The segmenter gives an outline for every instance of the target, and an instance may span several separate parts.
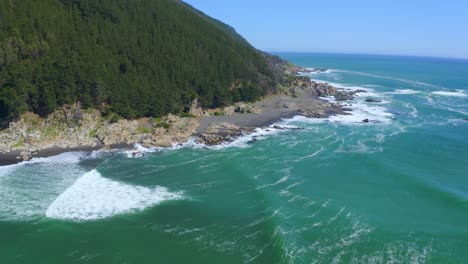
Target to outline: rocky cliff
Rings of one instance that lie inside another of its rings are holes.
[[[173,144],[186,142],[195,131],[199,124],[197,119],[172,115],[168,115],[162,118],[145,118],[133,120],[127,120],[123,119],[116,122],[110,117],[103,117],[99,111],[94,109],[81,110],[78,116],[76,106],[55,111],[46,118],[42,118],[35,114],[25,113],[16,122],[12,122],[8,128],[0,132],[0,152],[4,153],[13,152],[20,153],[21,159],[28,159],[35,153],[39,151],[57,148],[65,150],[70,149],[87,147],[91,148],[108,146],[140,144],[146,147],[167,147]]]

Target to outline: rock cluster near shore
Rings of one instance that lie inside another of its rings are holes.
[[[320,83],[312,81],[311,82],[311,86],[310,93],[315,96],[320,97],[327,97],[332,96],[334,97],[336,101],[342,101],[353,100],[356,93],[362,92],[366,92],[363,90],[349,90],[351,91],[344,90],[340,90],[333,86],[329,84],[325,83]]]
[[[244,127],[238,126],[234,124],[226,122],[220,123],[211,123],[206,132],[202,133],[196,141],[197,143],[209,145],[217,145],[222,143],[229,142],[245,133],[250,133],[255,130],[255,128],[249,127]]]

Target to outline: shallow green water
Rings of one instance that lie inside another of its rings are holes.
[[[468,61],[434,59],[351,55],[280,54],[285,58],[304,66],[334,69],[325,73],[310,75],[314,79],[332,82],[342,87],[369,90],[353,102],[354,115],[321,121],[299,118],[281,121],[283,125],[292,125],[306,128],[298,131],[259,131],[257,141],[251,144],[245,138],[222,148],[206,149],[190,144],[182,148],[148,153],[143,157],[129,158],[126,152],[104,153],[69,153],[17,165],[0,167],[0,263],[468,263],[468,122],[462,120],[468,117]],[[383,99],[383,103],[364,103],[367,97]],[[365,124],[359,122],[365,118],[380,122]]]

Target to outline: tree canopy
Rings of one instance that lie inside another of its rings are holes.
[[[240,36],[229,26],[207,16],[181,1],[175,0],[43,0],[0,0],[0,120],[11,120],[25,111],[32,111],[44,116],[62,105],[80,101],[84,107],[93,107],[109,110],[128,118],[163,115],[172,112],[181,112],[197,96],[204,107],[218,107],[237,101],[253,101],[275,88],[274,76],[263,55]]]

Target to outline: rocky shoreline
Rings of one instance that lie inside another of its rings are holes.
[[[325,83],[317,83],[304,76],[296,76],[292,83],[291,88],[285,89],[279,94],[269,96],[255,103],[240,103],[220,109],[214,109],[208,110],[200,108],[195,99],[189,113],[180,116],[170,115],[160,118],[144,118],[136,120],[114,120],[112,116],[103,117],[99,111],[95,109],[81,110],[79,105],[66,106],[43,119],[33,113],[26,113],[16,122],[10,123],[10,127],[0,132],[0,165],[12,164],[35,157],[45,157],[71,151],[89,151],[105,148],[130,148],[137,143],[147,148],[156,147],[169,147],[189,141],[192,137],[196,137],[196,143],[208,145],[216,145],[231,141],[240,136],[251,133],[258,127],[263,127],[273,124],[283,118],[290,118],[297,115],[313,118],[326,118],[332,115],[346,115],[348,110],[339,103],[331,103],[318,97],[333,97],[338,101],[352,100],[359,91],[349,91],[340,89]]]

